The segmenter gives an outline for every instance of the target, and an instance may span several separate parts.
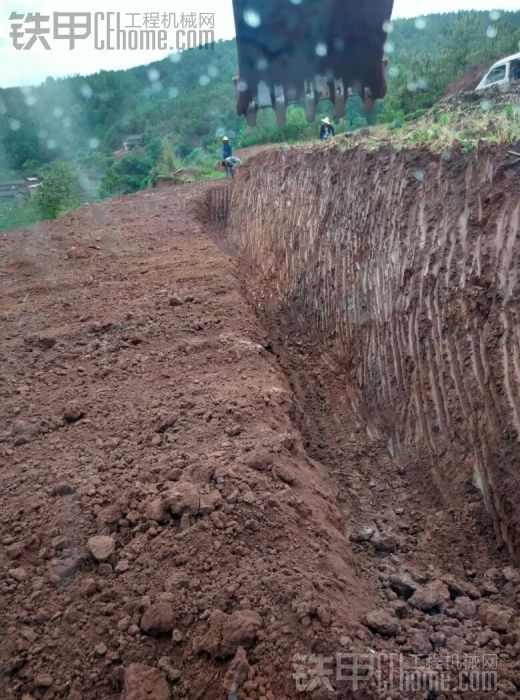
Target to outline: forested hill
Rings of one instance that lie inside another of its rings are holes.
[[[243,120],[235,115],[233,77],[236,72],[236,52],[234,41],[221,41],[211,49],[194,49],[152,64],[123,71],[101,72],[94,75],[57,80],[49,78],[40,87],[0,90],[0,173],[32,173],[42,165],[54,160],[63,160],[88,170],[110,167],[110,155],[128,134],[147,134],[172,144],[174,157],[186,159],[203,150],[215,152],[218,137],[223,131],[236,133],[246,144],[249,132]],[[418,20],[396,20],[392,24],[388,48],[390,62],[389,94],[378,112],[381,119],[391,120],[399,113],[409,113],[431,105],[441,96],[446,85],[473,66],[520,50],[520,12],[506,12],[497,17],[487,12],[462,12],[427,16]],[[302,119],[293,116],[285,130],[272,128],[273,139],[297,140]],[[363,114],[354,106],[349,110],[347,127],[364,126]],[[260,127],[254,138],[267,138]],[[270,115],[261,115],[271,129]]]

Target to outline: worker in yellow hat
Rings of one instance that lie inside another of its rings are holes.
[[[230,141],[229,137],[225,136],[222,139],[222,147],[221,149],[222,165],[224,169],[226,178],[232,178],[238,165],[242,162],[237,158],[233,156],[233,150]]]
[[[226,158],[232,157],[233,153],[232,144],[231,146],[230,140],[228,136],[224,136],[222,139],[222,144],[221,153],[223,162]]]
[[[320,137],[320,141],[326,141],[335,135],[335,130],[329,118],[326,117],[321,120]]]

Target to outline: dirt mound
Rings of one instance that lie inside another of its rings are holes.
[[[471,91],[475,90],[480,81],[494,62],[486,61],[469,70],[469,71],[448,85],[443,96],[448,97],[457,93]]]

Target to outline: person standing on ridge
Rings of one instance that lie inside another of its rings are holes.
[[[236,168],[240,163],[240,159],[233,157],[233,150],[229,139],[226,135],[222,140],[221,157],[222,155],[222,165],[224,168],[226,178],[233,178]]]
[[[331,137],[335,136],[335,130],[328,117],[326,117],[321,120],[320,139],[322,141],[327,141]]]
[[[222,146],[221,151],[222,159],[224,162],[227,158],[232,157],[233,153],[233,151],[232,146],[230,142],[229,137],[225,136],[224,136],[222,140]]]

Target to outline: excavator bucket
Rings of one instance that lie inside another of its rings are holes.
[[[303,105],[308,121],[314,121],[317,102],[323,99],[333,101],[335,114],[339,118],[344,116],[346,98],[354,93],[361,96],[368,111],[376,98],[383,98],[386,93],[384,46],[387,37],[386,24],[390,19],[394,0],[233,0],[238,52],[239,75],[235,80],[237,95],[237,111],[239,115],[245,115],[249,124],[255,125],[257,109],[265,107],[274,107],[279,125],[285,123],[287,105],[294,103]]]

